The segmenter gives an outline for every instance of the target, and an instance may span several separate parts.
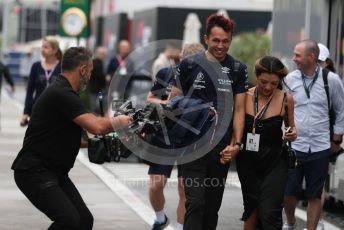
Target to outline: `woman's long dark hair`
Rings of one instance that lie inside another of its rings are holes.
[[[278,88],[282,90],[283,88],[282,82],[285,86],[284,77],[288,74],[288,70],[287,68],[278,58],[271,56],[264,56],[256,61],[255,66],[255,73],[257,77],[261,75],[262,73],[275,74],[279,77],[280,81],[278,87]]]

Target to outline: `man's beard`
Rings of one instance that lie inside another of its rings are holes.
[[[88,81],[89,81],[87,75],[82,75],[80,79],[79,88],[79,92],[85,91],[87,87]]]

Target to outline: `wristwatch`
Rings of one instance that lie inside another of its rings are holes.
[[[240,142],[236,142],[235,145],[239,146],[239,150],[242,150],[243,148],[243,144]]]

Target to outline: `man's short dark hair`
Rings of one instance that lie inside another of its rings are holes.
[[[62,71],[69,71],[73,70],[81,64],[87,64],[92,57],[92,55],[91,51],[84,47],[71,47],[66,50],[62,58],[62,62],[61,65]]]
[[[228,33],[229,32],[233,33],[235,24],[233,20],[222,15],[217,13],[214,13],[209,16],[206,21],[206,35],[209,35],[211,31],[211,29],[215,27],[219,27],[223,29],[224,31]]]
[[[320,52],[319,47],[317,42],[311,39],[307,39],[302,41],[305,45],[305,52],[308,54],[313,53],[316,58],[317,59],[318,59],[319,53]]]

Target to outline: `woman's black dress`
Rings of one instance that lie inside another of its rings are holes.
[[[286,183],[288,169],[286,160],[281,156],[282,140],[282,128],[283,116],[275,116],[264,119],[260,122],[260,125],[256,125],[256,133],[260,135],[259,152],[246,151],[246,145],[247,133],[251,133],[254,117],[246,113],[245,124],[245,128],[243,138],[244,147],[237,157],[237,171],[241,184],[244,206],[244,211],[242,220],[247,220],[254,211],[258,210],[258,229],[282,229],[282,210],[284,191]]]

